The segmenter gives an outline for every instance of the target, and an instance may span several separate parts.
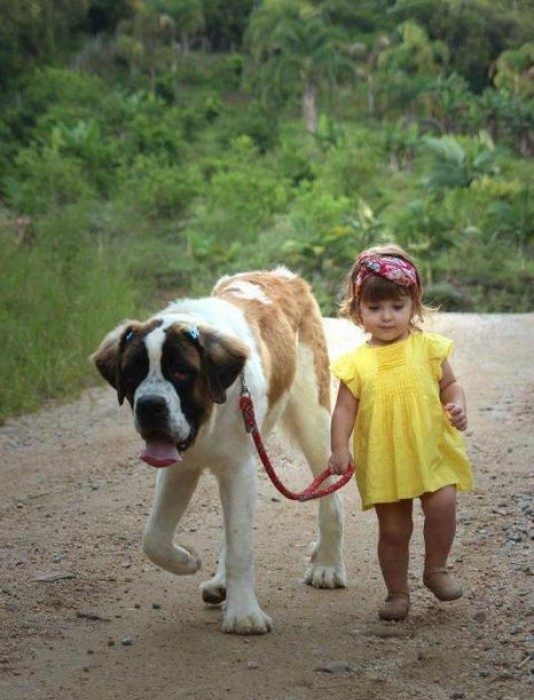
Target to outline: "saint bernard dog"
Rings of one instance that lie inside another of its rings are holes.
[[[164,569],[178,575],[194,574],[201,566],[197,553],[173,542],[174,531],[189,502],[202,471],[207,468],[218,478],[224,522],[224,532],[216,574],[200,586],[203,600],[210,604],[224,603],[223,632],[259,635],[271,630],[271,620],[261,609],[255,596],[253,564],[253,521],[256,495],[257,457],[251,437],[245,430],[239,403],[242,376],[250,391],[258,425],[264,438],[276,423],[286,429],[300,447],[315,476],[326,467],[329,451],[330,395],[328,359],[321,315],[308,283],[285,268],[268,271],[247,272],[220,279],[209,298],[178,300],[145,322],[126,321],[108,334],[91,358],[102,376],[116,389],[120,405],[126,397],[133,410],[134,427],[146,442],[141,458],[158,469],[155,498],[143,538],[143,550],[152,561]],[[337,493],[318,500],[319,536],[304,581],[317,588],[345,587],[346,577],[343,557],[342,508]]]

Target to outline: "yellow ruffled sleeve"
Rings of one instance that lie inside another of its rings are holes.
[[[355,366],[354,351],[341,356],[334,361],[330,367],[332,374],[346,386],[357,399],[360,395],[360,380]]]
[[[445,360],[449,359],[453,351],[454,346],[453,341],[441,335],[428,333],[426,335],[428,354],[435,379],[439,382],[442,377],[442,365]]]

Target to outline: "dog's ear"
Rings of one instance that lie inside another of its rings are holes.
[[[119,404],[122,405],[124,401],[124,392],[122,384],[122,376],[120,364],[120,358],[129,336],[133,331],[133,327],[139,322],[128,320],[118,326],[105,336],[98,349],[89,358],[103,377],[117,392]]]
[[[226,400],[226,389],[232,385],[243,368],[249,353],[247,346],[237,339],[223,336],[213,331],[202,329],[199,334],[197,342],[201,349],[201,356],[209,393],[212,400],[216,403],[223,404]]]

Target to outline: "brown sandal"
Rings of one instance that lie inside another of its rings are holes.
[[[378,611],[379,618],[383,620],[402,620],[406,618],[409,608],[409,597],[407,593],[391,593],[386,598],[384,602]]]
[[[446,568],[438,568],[424,573],[423,578],[424,585],[441,601],[446,602],[456,600],[462,597],[463,593],[461,584],[448,572]]]

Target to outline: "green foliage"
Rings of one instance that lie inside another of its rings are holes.
[[[301,183],[305,181],[312,182],[317,176],[316,170],[307,152],[298,142],[294,137],[285,134],[282,138],[280,146],[274,157],[276,167],[281,176],[285,177],[292,187],[296,187]]]
[[[401,170],[406,170],[410,169],[412,163],[419,143],[419,126],[417,122],[406,123],[405,120],[399,120],[393,125],[386,125],[384,132],[385,149],[389,156],[389,160],[392,167]]]
[[[54,17],[42,12],[52,4],[37,0],[24,6],[8,1],[1,33],[0,70],[11,50],[13,71],[2,83],[9,88],[0,111],[0,313],[8,344],[0,360],[2,415],[35,407],[45,398],[63,395],[83,385],[90,375],[86,357],[104,333],[122,317],[136,315],[141,295],[151,309],[165,296],[207,294],[216,277],[245,269],[287,264],[311,281],[324,313],[332,314],[348,266],[363,247],[395,240],[419,259],[429,300],[449,310],[529,311],[534,301],[532,182],[533,127],[531,19],[523,3],[507,4],[507,0],[439,0],[302,1],[138,0],[53,3]],[[107,35],[89,36],[88,32],[101,28]],[[239,50],[246,30],[246,50]]]
[[[495,147],[489,135],[482,132],[477,139],[462,139],[463,145],[456,139],[451,136],[444,136],[438,139],[430,137],[425,139],[426,146],[433,156],[431,171],[425,179],[425,184],[432,192],[440,192],[444,189],[467,187],[478,178],[487,173],[493,173],[497,172]]]
[[[120,178],[121,199],[125,205],[140,212],[151,219],[178,218],[182,216],[199,191],[200,187],[200,176],[191,168],[186,168],[162,164],[160,159],[155,156],[139,155],[133,163],[122,171]]]
[[[494,80],[495,85],[499,88],[503,88],[509,93],[515,96],[524,95],[528,98],[534,97],[534,87],[532,79],[532,74],[534,67],[534,43],[528,43],[523,45],[518,50],[508,50],[503,52],[499,57],[496,63],[496,74]]]
[[[485,91],[478,101],[478,114],[479,120],[486,124],[493,139],[512,144],[522,156],[529,157],[534,154],[533,132],[534,128],[534,101],[522,95],[513,96],[503,90],[495,90],[490,88]]]
[[[408,21],[399,26],[397,30],[396,44],[382,51],[378,57],[376,73],[381,109],[402,109],[416,105],[425,116],[430,113],[428,102],[425,98],[426,93],[435,80],[445,74],[449,53],[445,43],[438,41],[431,41],[424,29],[414,22]]]
[[[318,89],[332,90],[343,78],[353,77],[353,67],[342,51],[344,36],[340,30],[328,24],[320,13],[310,5],[293,0],[269,0],[254,10],[247,33],[246,42],[256,65],[257,77],[256,83],[262,99],[276,105],[288,102],[293,91],[298,91],[307,128],[312,133],[316,132],[317,112],[316,100]]]
[[[17,100],[12,101],[4,113],[4,119],[12,138],[26,145],[32,140],[46,137],[51,126],[58,122],[72,125],[79,120],[91,119],[106,102],[106,92],[104,83],[98,78],[70,70],[47,67],[35,72]]]
[[[264,154],[276,146],[279,139],[279,125],[275,111],[268,109],[256,101],[252,102],[241,108],[232,112],[221,125],[221,135],[220,140],[222,145],[227,146],[238,136],[244,135],[249,137],[260,154]]]
[[[15,160],[15,175],[4,177],[3,189],[7,204],[16,211],[31,215],[44,214],[49,208],[66,206],[82,199],[90,199],[96,194],[87,180],[81,163],[75,158],[62,155],[54,145],[41,148],[32,146],[19,152]]]
[[[447,76],[441,76],[427,84],[426,93],[430,101],[429,117],[437,123],[442,131],[452,132],[461,130],[469,127],[472,113],[476,108],[473,102],[473,97],[469,90],[467,81],[456,73],[453,72]]]
[[[46,399],[72,394],[87,383],[89,374],[88,356],[96,347],[105,333],[121,318],[131,314],[137,304],[138,282],[135,286],[123,263],[124,257],[120,249],[110,245],[105,240],[93,241],[84,232],[88,212],[78,207],[66,207],[60,215],[50,215],[41,220],[37,232],[38,244],[26,246],[17,243],[9,230],[1,236],[0,255],[0,297],[0,320],[3,330],[3,351],[0,356],[0,422],[11,413],[34,410]]]
[[[205,239],[211,243],[216,239],[224,248],[234,239],[244,241],[254,239],[259,230],[270,222],[275,214],[283,208],[287,200],[287,184],[265,165],[257,160],[257,153],[250,138],[246,136],[240,136],[232,142],[228,155],[219,159],[212,164],[213,171],[202,202],[198,203],[191,223],[192,233],[190,239],[194,248],[201,247],[200,239]]]
[[[0,91],[5,92],[14,88],[38,66],[57,59],[73,48],[77,41],[87,7],[87,2],[76,0],[63,0],[57,12],[49,0],[28,0],[23,3],[18,0],[2,0],[2,20],[0,24]]]
[[[347,271],[358,252],[370,246],[389,240],[384,224],[364,201],[353,202],[344,197],[334,198],[326,194],[318,196],[311,191],[298,199],[289,217],[291,227],[283,244],[282,249],[285,262],[313,282],[315,292],[321,304],[324,314],[336,315],[336,297],[340,290]]]
[[[135,0],[90,0],[86,18],[87,30],[92,34],[97,34],[101,32],[111,32],[115,30],[120,21],[130,17],[134,9],[133,7]]]
[[[146,102],[142,101],[137,103],[137,108],[132,115],[131,120],[126,127],[125,142],[125,148],[133,154],[141,153],[159,157],[166,161],[171,161],[177,159],[183,151],[184,143],[180,127],[180,116],[178,111],[172,108],[166,108],[155,100],[150,99]]]
[[[314,136],[320,148],[324,151],[336,146],[339,146],[343,141],[343,129],[340,124],[335,121],[330,115],[324,114],[320,114],[317,126]]]
[[[464,77],[475,92],[481,92],[488,84],[488,67],[511,42],[523,42],[533,35],[534,29],[532,6],[528,4],[518,3],[519,11],[511,12],[508,3],[485,0],[472,0],[468,2],[460,2],[452,0],[398,0],[390,16],[398,22],[408,19],[422,25],[433,40],[439,40],[449,48],[451,67],[456,73]]]
[[[250,15],[255,4],[254,0],[202,0],[203,11],[205,22],[206,36],[213,50],[218,51],[225,49],[240,48],[243,40],[243,36],[246,30]]]

